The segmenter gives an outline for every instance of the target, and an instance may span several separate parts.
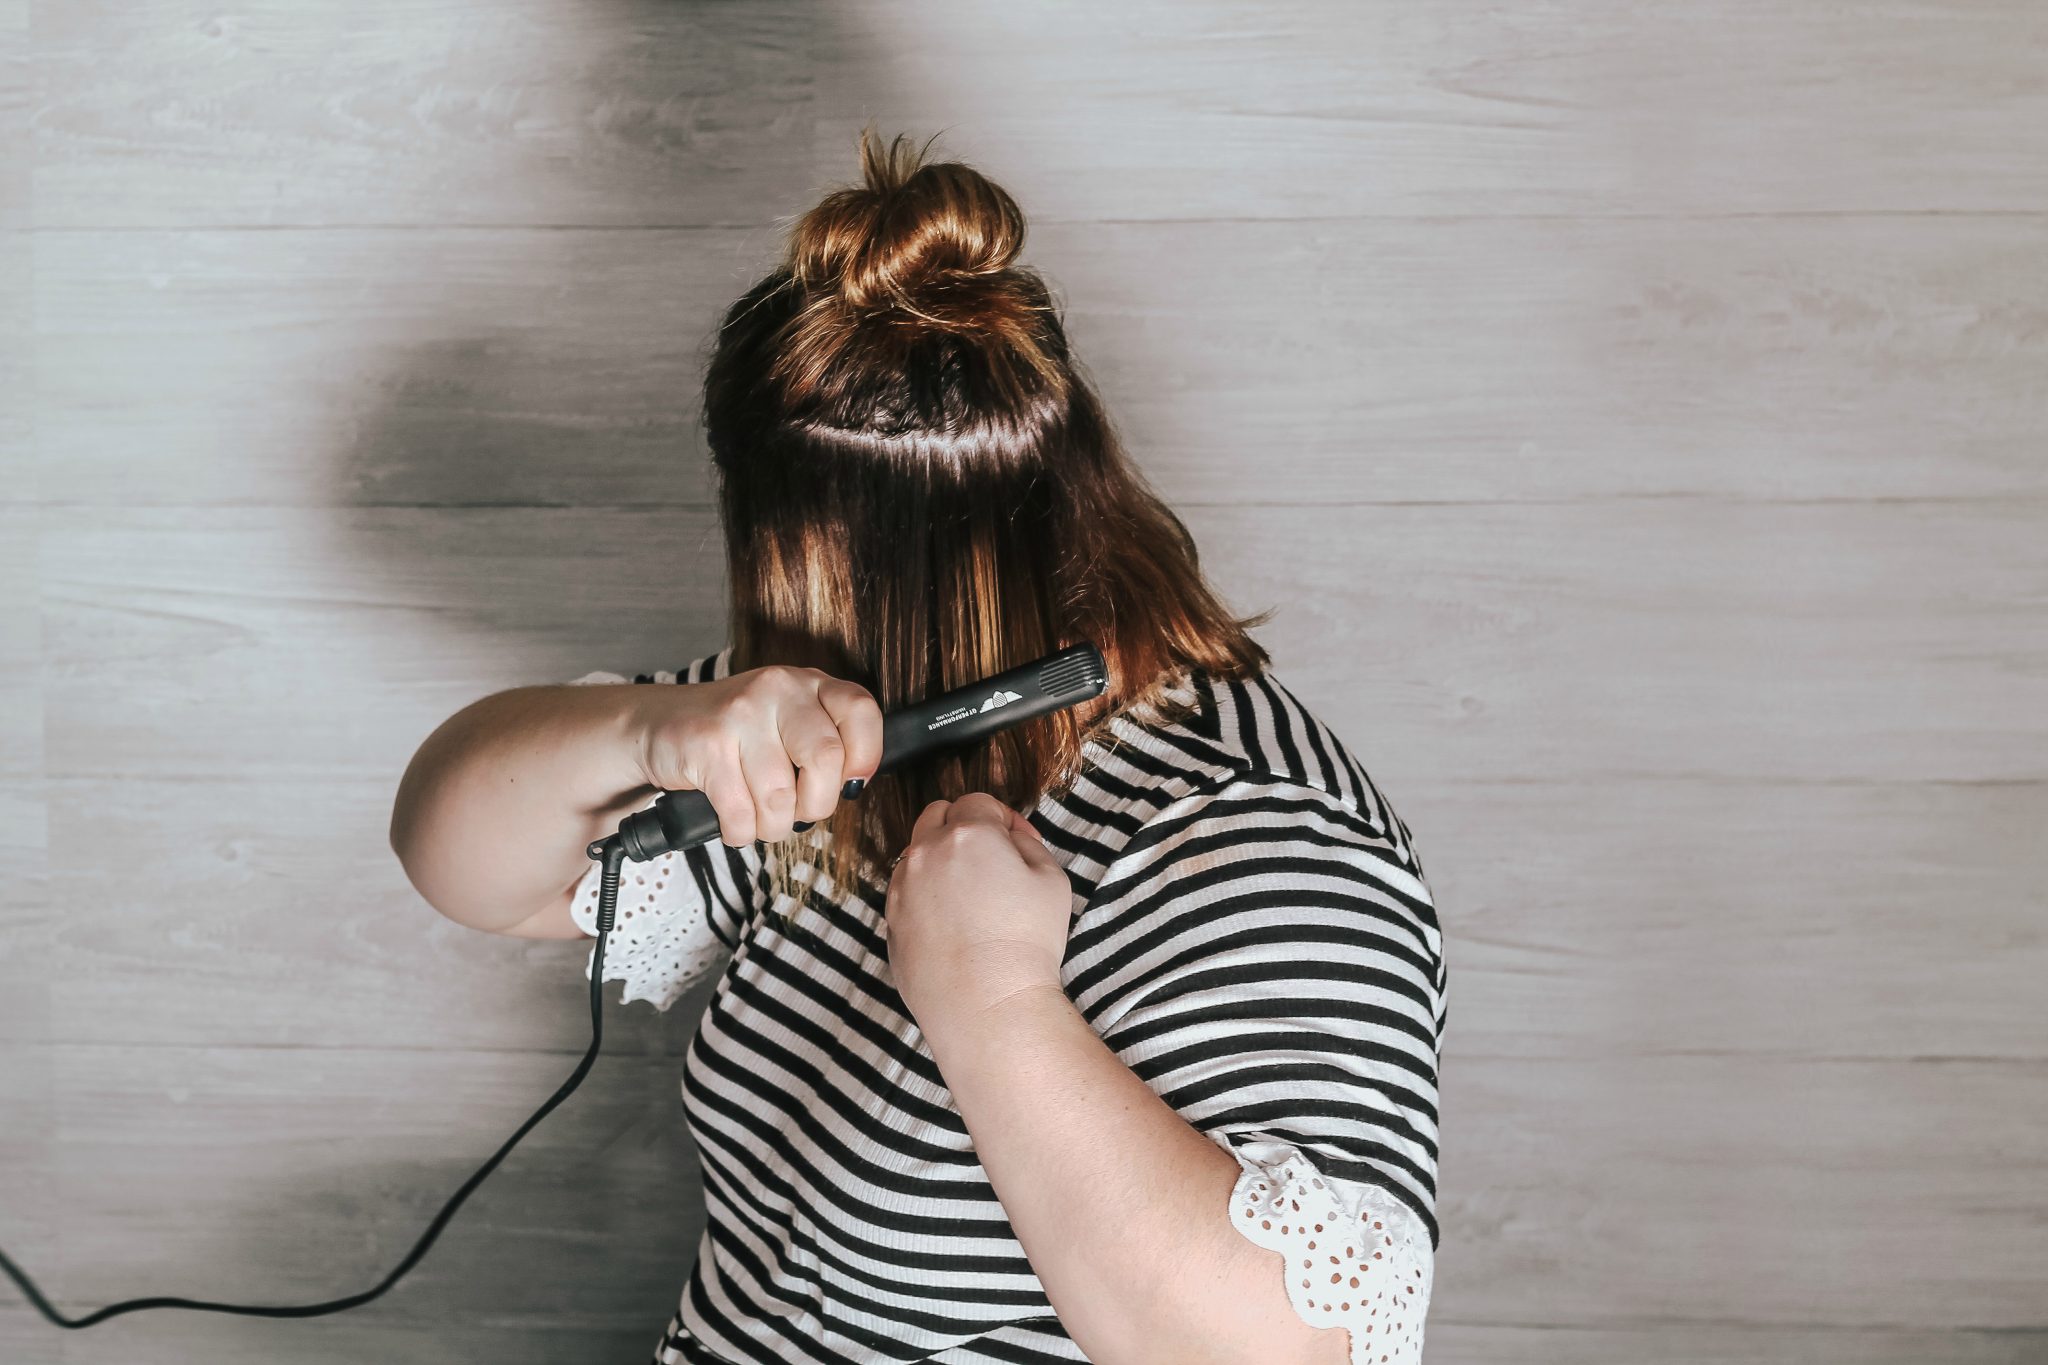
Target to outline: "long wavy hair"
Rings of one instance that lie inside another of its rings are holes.
[[[793,223],[782,262],[731,306],[718,331],[704,386],[704,423],[715,469],[727,556],[733,672],[769,664],[806,665],[861,682],[886,709],[970,683],[1086,639],[1101,648],[1110,680],[1104,697],[880,776],[816,827],[769,849],[774,888],[801,898],[824,872],[836,889],[866,878],[879,886],[926,804],[982,790],[1025,812],[1079,776],[1083,746],[1110,714],[1138,706],[1171,717],[1166,691],[1192,670],[1233,678],[1266,666],[1268,654],[1247,632],[1271,616],[1234,617],[1202,575],[1193,538],[1126,457],[1102,403],[1069,346],[1059,308],[1041,275],[1018,264],[1026,223],[1011,195],[965,163],[931,162],[901,134],[885,148],[869,126],[858,135],[862,184],[835,189]]]

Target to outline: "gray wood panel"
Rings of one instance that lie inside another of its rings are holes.
[[[0,233],[29,225],[32,169],[28,137],[30,98],[29,32],[31,0],[0,0]],[[17,339],[11,329],[0,333],[0,364],[4,364],[7,346]],[[10,274],[8,262],[0,262],[0,279]]]
[[[479,8],[466,0],[374,0],[348,5],[250,0],[225,7],[202,0],[156,0],[144,9],[103,0],[35,4],[36,224],[46,227],[347,224],[404,230],[423,223],[552,225],[757,224],[786,209],[792,181],[808,179],[813,152],[814,30],[831,9],[801,0],[679,6],[635,0],[592,8],[522,0]]]
[[[455,1052],[422,1043],[413,1049],[83,1046],[10,1048],[9,1058],[51,1071],[49,1120],[62,1133],[44,1167],[46,1225],[61,1206],[62,1234],[21,1246],[47,1291],[74,1309],[150,1292],[286,1303],[319,1300],[369,1288],[406,1252],[443,1201],[569,1071],[570,1058],[530,1052]],[[511,1331],[537,1331],[569,1360],[645,1359],[674,1304],[704,1222],[695,1159],[684,1134],[673,1058],[617,1058],[600,1063],[571,1103],[543,1122],[468,1203],[425,1260],[384,1299],[347,1317],[289,1325],[252,1337],[240,1320],[146,1313],[65,1341],[65,1362],[210,1359],[216,1343],[247,1352],[259,1341],[297,1361],[303,1342],[378,1360],[389,1344],[415,1360],[483,1359]]]
[[[0,502],[0,779],[39,776],[43,769],[42,695],[40,677],[43,649],[39,559],[42,513],[32,502]]]
[[[160,0],[146,9],[69,0],[37,7],[37,222],[47,226],[755,223],[784,211],[790,169],[840,178],[853,132],[870,114],[901,128],[952,131],[954,145],[986,159],[1044,220],[1532,213],[1586,215],[2048,209],[2048,96],[2035,77],[2048,19],[2030,0],[1975,0],[1960,10],[1896,0],[1817,8],[1722,0],[1711,6],[1657,7],[1620,0],[1545,0],[1508,10],[1471,0],[1427,8],[1291,0],[1246,11],[1218,0],[1151,11],[1073,3],[991,10],[914,0],[825,6],[797,0],[678,8],[644,0],[566,9],[534,0],[494,6],[486,24],[467,0],[326,6],[250,0],[224,11],[197,0]]]
[[[140,1361],[203,1361],[207,1365],[346,1365],[449,1365],[453,1362],[510,1365],[628,1365],[647,1360],[660,1331],[608,1322],[600,1326],[510,1325],[470,1321],[424,1327],[418,1323],[332,1320],[310,1322],[239,1321],[228,1329],[203,1317],[150,1315],[118,1319],[90,1330],[85,1339],[56,1340],[46,1327],[39,1331],[23,1312],[0,1310],[0,1358],[14,1365],[124,1365]]]
[[[138,509],[44,508],[49,764],[52,775],[214,780],[255,776],[392,780],[427,734],[446,716],[483,693],[522,684],[567,681],[594,668],[671,667],[723,628],[723,556],[713,515],[705,509]],[[389,857],[380,834],[371,856]]]
[[[668,232],[527,231],[54,233],[41,238],[41,457],[48,500],[85,503],[644,505],[705,502],[709,497],[695,402],[702,361],[724,307],[748,285],[758,229]]]
[[[2041,1270],[2048,1215],[2048,1153],[2038,1139],[2048,1094],[2048,1061],[1879,1061],[1680,1055],[1623,1058],[1589,1047],[1573,1059],[1487,1058],[1457,1050],[1444,1065],[1443,1219],[1460,1231],[1441,1253],[1431,1321],[1498,1326],[1633,1327],[1664,1323],[1859,1328],[1865,1327],[2041,1329]]]
[[[1772,212],[2037,211],[2048,204],[2048,97],[2034,59],[2048,39],[2048,13],[2026,0],[1971,0],[1958,6],[1886,0],[1819,6],[1736,0],[1670,6],[1629,0],[1532,0],[1506,7],[1474,0],[1424,6],[1284,0],[1251,7],[1214,0],[1153,11],[1067,0],[1050,21],[1038,5],[989,16],[979,7],[887,0],[830,29],[821,51],[820,164],[833,167],[864,117],[918,129],[945,129],[995,166],[1045,219],[1222,218],[1312,219],[1427,214],[1717,217]]]
[[[2026,0],[1660,7],[1627,2],[954,7],[922,0],[724,4],[0,0],[0,1241],[73,1308],[149,1291],[303,1299],[361,1288],[398,1258],[443,1196],[565,1073],[584,1044],[582,945],[501,941],[447,924],[417,899],[384,843],[391,790],[420,738],[482,692],[605,669],[664,668],[721,643],[721,558],[695,414],[701,359],[718,316],[821,187],[850,179],[853,131],[869,117],[985,167],[1018,195],[1077,342],[1134,453],[1198,535],[1205,569],[1240,609],[1280,608],[1263,634],[1284,679],[1357,750],[1413,829],[1442,906],[1453,970],[1434,1362],[2022,1362],[2048,1356],[2048,1176],[2038,1135],[2048,1119],[2048,843],[2048,87],[2038,77],[2048,12]],[[643,1360],[684,1276],[703,1214],[675,1087],[702,990],[667,1013],[613,1009],[605,1064],[482,1191],[407,1285],[363,1313],[307,1324],[153,1315],[59,1335],[0,1294],[0,1361],[27,1362]]]
[[[1216,577],[1240,607],[1280,606],[1263,636],[1303,697],[1338,723],[1367,764],[1397,787],[1406,775],[1502,780],[1695,778],[1730,784],[1916,781],[2041,781],[2048,773],[2048,632],[2042,631],[2040,586],[2048,581],[2043,503],[1915,500],[1853,504],[1647,499],[1613,503],[1288,509],[1196,508],[1186,516]]]
[[[1453,1057],[1521,1057],[1567,1060],[1739,1055],[1779,1063],[1896,1060],[2038,1062],[2048,1055],[2048,1014],[2037,1003],[2048,973],[2048,857],[2038,783],[1772,783],[1661,778],[1443,784],[1411,779],[1389,793],[1413,831],[1452,934],[1456,997]],[[1938,1142],[1919,1156],[1931,1167],[1943,1159]],[[1737,1102],[1767,1109],[1764,1096]]]
[[[1818,499],[2048,495],[2040,441],[2048,399],[2033,378],[2048,371],[2048,218],[1827,216],[1733,220],[1474,219],[1058,224],[1033,229],[1027,251],[1065,296],[1070,327],[1135,453],[1175,501],[1264,503],[1542,501],[1630,496]],[[701,504],[708,496],[696,415],[700,362],[726,304],[771,263],[774,244],[759,228],[645,231],[44,233],[38,240],[40,447],[44,497],[83,504]]]

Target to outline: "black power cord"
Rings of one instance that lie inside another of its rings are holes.
[[[488,1178],[521,1140],[577,1089],[593,1067],[601,1049],[603,961],[607,940],[614,921],[621,867],[626,853],[618,834],[590,844],[589,855],[603,864],[596,921],[597,930],[590,973],[591,1040],[588,1049],[567,1079],[452,1195],[403,1259],[376,1285],[360,1293],[313,1304],[272,1306],[209,1301],[170,1296],[145,1297],[117,1302],[76,1318],[59,1313],[25,1272],[1,1250],[0,1267],[41,1315],[60,1328],[79,1330],[127,1313],[153,1309],[180,1309],[253,1317],[285,1319],[308,1318],[346,1311],[380,1298],[422,1259],[469,1196]]]
[[[601,1050],[603,958],[615,917],[620,871],[625,858],[643,861],[720,837],[715,809],[700,790],[663,790],[649,809],[627,816],[615,834],[587,845],[588,857],[603,864],[590,976],[591,1043],[571,1075],[448,1200],[407,1254],[381,1282],[360,1293],[315,1304],[275,1306],[228,1303],[164,1296],[124,1300],[74,1319],[59,1312],[13,1260],[0,1251],[0,1268],[44,1318],[62,1329],[82,1329],[124,1314],[152,1309],[178,1309],[277,1319],[311,1318],[345,1311],[378,1299],[421,1260],[465,1201],[524,1137],[577,1089],[592,1067]],[[883,717],[883,752],[875,774],[896,768],[936,749],[975,742],[1023,722],[1102,695],[1108,685],[1108,668],[1097,646],[1084,641],[995,676],[892,711]],[[842,800],[858,796],[864,780],[852,780],[842,790]]]

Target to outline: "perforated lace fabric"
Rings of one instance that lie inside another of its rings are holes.
[[[621,1003],[644,1000],[665,1011],[699,978],[720,967],[727,950],[710,929],[701,892],[680,850],[642,862],[627,861],[622,866],[614,926],[607,945],[604,980],[623,982]],[[572,920],[594,937],[603,865],[595,860],[579,884],[571,905]],[[573,680],[571,685],[629,682],[626,676],[599,670]],[[652,673],[655,683],[675,683],[679,676],[671,670]],[[588,980],[592,963],[586,960],[585,976]]]
[[[1419,1365],[1433,1273],[1433,1255],[1428,1232],[1408,1206],[1384,1188],[1369,1183],[1325,1177],[1303,1152],[1278,1140],[1254,1140],[1230,1148],[1243,1169],[1231,1195],[1230,1220],[1252,1243],[1282,1253],[1287,1294],[1299,1317],[1314,1327],[1344,1327],[1349,1333],[1349,1358],[1353,1365]]]

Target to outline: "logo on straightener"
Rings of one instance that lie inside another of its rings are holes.
[[[1005,690],[999,689],[978,708],[978,713],[985,713],[1021,699],[1021,694]]]

